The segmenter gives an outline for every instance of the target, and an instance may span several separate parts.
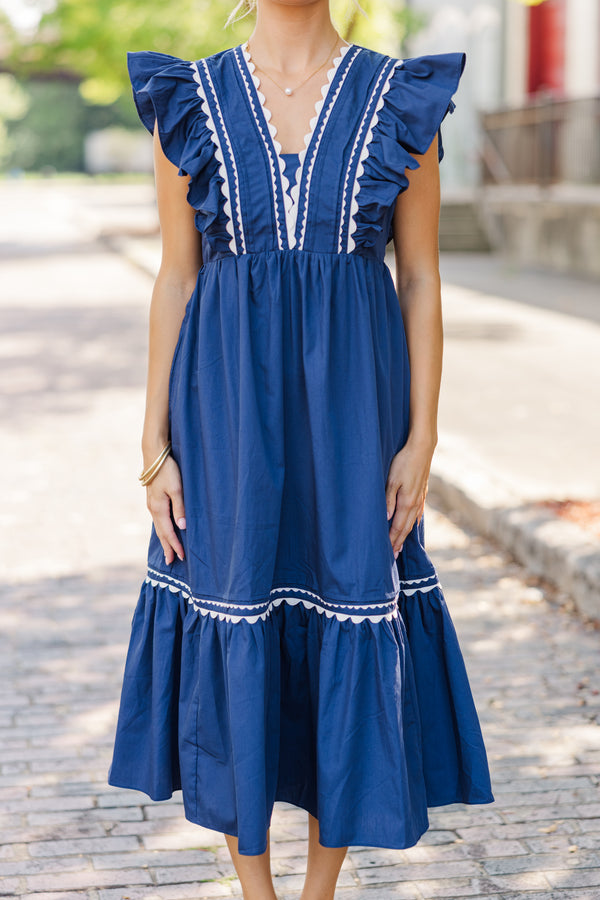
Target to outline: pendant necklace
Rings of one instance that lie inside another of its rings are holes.
[[[305,79],[293,88],[289,87],[283,87],[264,70],[255,63],[255,67],[260,71],[281,90],[286,96],[290,96],[311,78],[327,64],[332,53],[336,45],[340,39],[336,34],[336,38],[330,50],[326,60]],[[249,41],[247,41],[247,46],[252,59],[252,54],[250,48]]]

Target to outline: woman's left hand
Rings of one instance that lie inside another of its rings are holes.
[[[386,482],[386,499],[388,520],[392,518],[389,534],[395,558],[402,549],[404,541],[412,529],[416,521],[420,521],[423,514],[433,450],[407,441],[403,447],[392,459]]]

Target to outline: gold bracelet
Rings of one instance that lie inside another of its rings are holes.
[[[168,441],[158,457],[145,471],[143,471],[139,477],[142,486],[147,486],[155,478],[170,452],[171,448],[171,441]]]
[[[143,486],[147,486],[155,478],[170,452],[172,444],[170,440],[169,440],[155,461],[137,477]]]

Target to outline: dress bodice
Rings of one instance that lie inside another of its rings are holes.
[[[152,132],[156,118],[163,151],[183,175],[190,175],[188,202],[196,209],[195,224],[203,235],[203,261],[222,257],[275,250],[301,250],[340,255],[357,254],[382,260],[391,235],[391,223],[397,195],[409,186],[406,170],[420,167],[417,155],[424,154],[438,133],[438,158],[443,156],[440,125],[446,114],[454,109],[453,97],[467,58],[461,51],[400,60],[352,43],[342,46],[329,71],[319,100],[295,168],[289,154],[283,154],[246,43],[193,62],[164,54],[144,51],[127,54],[136,105],[143,123]]]

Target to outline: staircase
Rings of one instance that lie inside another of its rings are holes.
[[[461,251],[490,252],[491,246],[488,237],[482,225],[474,192],[470,191],[443,191],[440,214],[439,241],[440,251]]]

